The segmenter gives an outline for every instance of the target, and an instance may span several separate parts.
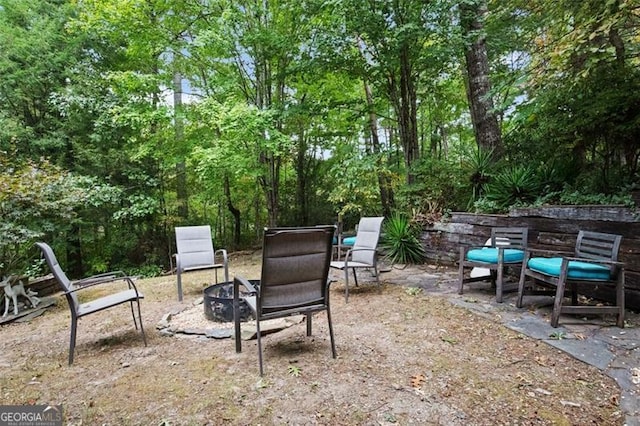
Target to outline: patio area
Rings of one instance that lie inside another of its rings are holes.
[[[265,336],[265,377],[259,378],[255,341],[245,342],[243,353],[235,354],[233,340],[199,335],[164,334],[154,328],[170,312],[178,313],[197,302],[211,277],[205,272],[189,273],[185,280],[185,302],[175,301],[175,275],[137,281],[146,297],[141,307],[150,345],[145,348],[130,324],[126,309],[87,317],[80,322],[75,365],[67,367],[69,313],[62,297],[55,308],[29,322],[13,324],[0,328],[0,383],[3,403],[52,403],[64,405],[66,423],[73,424],[361,424],[436,424],[459,425],[510,424],[640,424],[639,381],[640,323],[638,315],[628,311],[626,329],[613,328],[611,319],[562,319],[558,330],[549,326],[550,306],[515,308],[513,292],[500,305],[486,284],[471,285],[462,296],[456,293],[457,270],[426,266],[388,267],[381,273],[382,289],[364,279],[358,288],[352,288],[349,303],[344,303],[344,285],[339,281],[332,285],[332,310],[339,359],[332,360],[326,322],[318,319],[312,338],[305,337],[303,324],[293,325],[274,335]],[[260,253],[235,254],[230,263],[231,273],[254,278],[259,272]]]

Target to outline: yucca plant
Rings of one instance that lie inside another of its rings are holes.
[[[504,209],[517,205],[525,205],[534,201],[540,195],[540,185],[532,168],[527,166],[514,166],[501,171],[488,183],[484,186],[484,190],[486,199],[496,203],[499,208]]]
[[[418,237],[420,231],[418,227],[412,225],[406,215],[400,213],[396,213],[385,221],[381,246],[385,253],[385,257],[393,263],[406,264],[419,264],[424,262],[425,256],[425,251]]]

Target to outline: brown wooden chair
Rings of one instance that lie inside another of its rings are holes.
[[[504,288],[504,270],[510,266],[521,266],[523,260],[528,238],[528,228],[499,227],[491,229],[491,236],[486,246],[480,247],[460,246],[458,294],[463,294],[463,285],[469,283],[489,280],[496,291],[496,301],[502,304]],[[489,275],[471,276],[465,278],[465,270],[472,268],[485,268],[489,270]]]
[[[319,226],[300,228],[273,228],[265,230],[263,245],[262,272],[257,286],[243,277],[238,276],[234,277],[234,316],[236,352],[241,352],[240,299],[244,300],[256,318],[256,325],[260,374],[263,375],[263,363],[260,322],[266,320],[302,314],[306,315],[307,335],[310,336],[312,331],[312,313],[326,310],[333,358],[336,358],[336,353],[329,301],[329,265],[332,255],[332,241],[336,226]]]
[[[561,314],[615,314],[617,318],[617,327],[624,327],[625,304],[624,299],[624,264],[617,261],[622,237],[618,235],[594,232],[580,231],[577,237],[574,253],[565,253],[543,250],[527,250],[519,283],[517,307],[523,307],[523,295],[555,295],[551,325],[557,328]],[[591,305],[578,306],[578,285],[593,287],[602,286],[611,286],[615,287],[616,302],[615,306]],[[563,305],[564,297],[571,297],[571,306]],[[533,257],[534,252],[540,257]],[[527,278],[531,279],[527,284]]]

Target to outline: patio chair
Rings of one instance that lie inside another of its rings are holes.
[[[617,261],[622,237],[619,235],[584,231],[580,231],[577,237],[574,253],[566,253],[544,250],[527,250],[524,261],[519,283],[518,297],[516,307],[522,308],[524,295],[554,295],[554,302],[551,323],[552,327],[558,327],[560,314],[615,314],[617,318],[617,327],[624,327],[625,302],[624,297],[624,264]],[[616,301],[615,307],[598,304],[597,306],[585,305],[578,306],[578,285],[588,286],[594,289],[600,286],[615,287]],[[571,297],[571,306],[563,305],[564,297]],[[527,277],[532,278],[527,285]],[[539,256],[534,257],[536,252]]]
[[[227,253],[225,249],[214,250],[211,234],[211,227],[207,225],[205,226],[188,226],[175,228],[177,253],[174,255],[176,262],[178,300],[183,301],[182,276],[183,272],[208,269],[214,269],[215,273],[215,283],[218,284],[218,270],[223,268],[225,282],[229,282]]]
[[[90,277],[71,283],[59,264],[53,251],[49,245],[42,242],[35,243],[40,249],[50,269],[65,295],[71,312],[71,329],[69,353],[69,365],[73,364],[77,330],[78,318],[126,303],[130,304],[135,328],[138,329],[138,324],[134,310],[134,302],[137,306],[137,311],[140,328],[145,346],[147,342],[143,327],[140,306],[140,301],[144,296],[138,291],[132,278],[119,271],[104,273]],[[119,281],[127,285],[126,289],[82,303],[78,301],[77,293],[82,290],[99,285],[114,283]]]
[[[481,247],[460,247],[458,294],[463,294],[464,284],[481,281],[490,280],[491,284],[496,290],[496,301],[502,304],[504,289],[504,273],[506,268],[510,266],[521,266],[524,256],[524,250],[527,246],[528,228],[512,228],[499,227],[491,229],[491,236],[487,246]],[[475,276],[472,272],[469,277],[465,278],[465,269],[472,268],[485,268],[489,270],[489,275]]]
[[[377,247],[381,231],[381,228],[384,217],[363,217],[359,222],[354,244],[352,248],[348,250],[343,260],[332,261],[330,267],[336,269],[344,270],[345,286],[345,302],[348,302],[349,292],[349,268],[353,271],[354,280],[356,286],[358,285],[356,269],[372,269],[378,286],[380,286],[378,269],[377,268]]]
[[[262,268],[261,277],[257,284],[239,276],[234,277],[234,317],[236,352],[241,352],[240,300],[244,299],[247,305],[254,314],[256,322],[260,375],[263,376],[263,361],[260,322],[267,320],[302,314],[306,315],[307,335],[310,336],[312,331],[312,313],[326,310],[333,358],[337,358],[329,302],[329,286],[328,273],[332,252],[332,242],[335,226],[320,226],[300,228],[278,228],[266,229],[264,234]],[[240,295],[241,287],[248,291],[247,296]]]

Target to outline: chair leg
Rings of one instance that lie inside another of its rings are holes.
[[[620,269],[618,279],[616,285],[616,303],[618,308],[617,321],[617,326],[624,329],[625,307],[625,282],[624,269]]]
[[[504,268],[503,266],[500,262],[497,267],[496,290],[496,302],[498,303],[502,303],[503,301],[503,286]]]
[[[307,336],[311,336],[312,334],[312,313],[308,313],[306,314],[307,332]]]
[[[570,283],[571,293],[571,301],[572,305],[577,306],[578,304],[578,297],[577,284],[576,282],[572,282]]]
[[[356,272],[356,268],[352,268],[354,277],[354,281],[356,288],[358,285],[357,275]]]
[[[331,343],[332,353],[334,360],[337,356],[334,338],[334,334],[333,330],[331,314],[329,305],[328,307],[327,305],[327,311],[326,309],[330,336]]]
[[[77,326],[77,319],[74,314],[72,317],[71,324],[70,344],[69,349],[69,359],[68,361],[69,365],[73,365],[75,346],[76,342]]]
[[[240,314],[239,299],[239,281],[236,279],[234,279],[233,302],[234,329],[234,333],[236,353],[240,353],[242,349],[241,346]]]
[[[256,319],[257,340],[258,350],[259,362],[260,376],[263,376],[263,358],[262,349],[261,338],[260,321]]]
[[[464,276],[464,268],[465,248],[461,246],[460,251],[459,272],[458,293],[459,295],[463,294]]]
[[[142,318],[141,314],[140,301],[138,300],[137,299],[138,317],[140,325],[140,328],[143,338],[144,345],[147,346],[147,342],[145,333],[144,331]],[[135,322],[135,315],[134,317],[134,324]]]
[[[348,303],[349,291],[349,283],[348,272],[349,268],[345,268],[345,303]]]
[[[131,301],[130,304],[131,313],[133,318],[134,324],[134,326],[136,330],[138,329],[137,320],[135,315],[134,306],[134,301]]]
[[[178,299],[181,303],[183,299],[182,283],[181,276],[181,271],[179,270],[177,270],[177,283]]]
[[[558,278],[556,293],[554,301],[554,304],[551,321],[551,327],[558,327],[559,319],[562,310],[562,306],[565,292],[565,286],[566,274],[563,278],[562,273],[559,279]]]
[[[376,278],[377,286],[378,286],[378,290],[381,291],[381,286],[379,278],[379,274],[378,272],[377,265],[378,264],[374,263],[374,270]]]
[[[522,268],[520,276],[520,278],[518,286],[518,294],[516,302],[516,307],[518,308],[522,308],[523,302],[524,290],[526,278],[526,273],[525,268]]]
[[[521,308],[523,303],[523,296],[525,291],[526,275],[526,270],[530,256],[530,252],[525,252],[525,254],[521,268],[520,278],[518,288],[518,295],[516,303],[516,307]]]

